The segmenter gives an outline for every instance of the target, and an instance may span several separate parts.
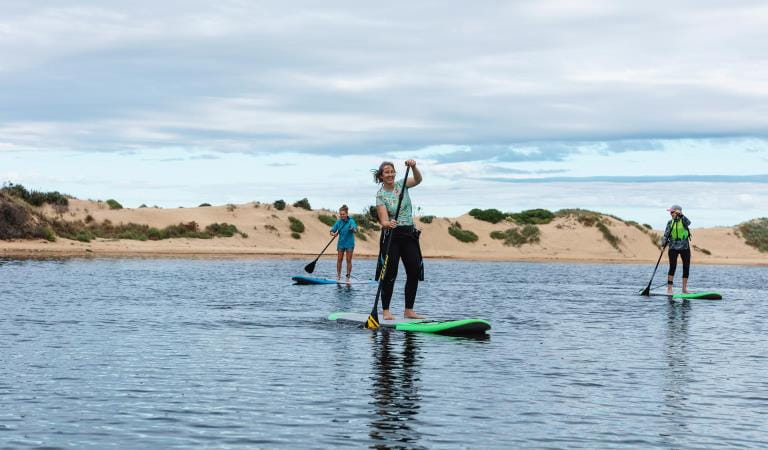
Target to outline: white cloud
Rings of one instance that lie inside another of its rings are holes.
[[[337,177],[353,171],[361,206],[370,187],[365,168],[385,158],[418,158],[434,183],[419,187],[428,203],[451,214],[479,199],[508,198],[510,207],[526,203],[523,197],[507,197],[518,191],[535,199],[552,199],[550,207],[603,207],[627,201],[583,183],[524,186],[489,182],[482,177],[646,175],[765,174],[768,120],[768,67],[763,63],[768,7],[760,0],[723,3],[688,0],[676,2],[618,2],[606,0],[475,3],[444,1],[374,3],[342,1],[165,1],[98,1],[6,1],[0,21],[0,151],[0,168],[42,188],[78,190],[90,182],[123,190],[137,178],[173,203],[181,202],[178,192],[197,193],[188,180],[208,179],[224,193],[235,185],[245,190],[257,188],[243,171],[255,164],[271,164],[261,179],[273,183],[300,173],[302,183],[278,185],[303,197],[316,190],[333,206],[350,188],[329,186],[328,172]],[[765,193],[758,184],[739,194],[719,183],[710,194],[718,200],[727,193],[746,210],[765,201]],[[152,181],[168,173],[145,168],[146,159],[174,161],[181,168],[170,189]],[[634,184],[618,185],[614,190],[634,197],[640,209],[656,198]],[[80,178],[88,165],[112,175]],[[117,162],[121,173],[102,169]],[[726,212],[728,202],[711,203]],[[79,163],[67,176],[61,169]],[[189,197],[188,204],[203,200]]]

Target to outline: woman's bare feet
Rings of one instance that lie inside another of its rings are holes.
[[[412,309],[408,309],[406,308],[404,312],[404,317],[408,318],[417,319],[424,319],[425,317],[418,314]]]
[[[382,312],[382,316],[384,320],[394,320],[395,318],[390,312],[389,310],[383,310]]]

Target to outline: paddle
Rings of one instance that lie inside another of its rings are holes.
[[[663,245],[658,259],[651,278],[647,286],[639,295],[646,296],[650,296],[650,291],[652,282],[659,265],[665,249],[669,241],[670,236],[668,236]],[[671,236],[671,231],[670,234]]]
[[[336,235],[334,235],[327,245],[323,249],[319,255],[315,259],[315,260],[305,266],[304,270],[308,273],[313,273],[317,261],[323,254],[328,247],[335,239],[339,235],[341,231],[349,222],[347,219],[347,222],[342,225],[339,229]]]
[[[371,329],[375,329],[379,328],[378,312],[377,311],[384,278],[387,268],[392,238],[394,230],[390,229],[386,230],[385,243],[385,255],[379,277],[379,281],[374,304],[371,312],[366,323],[365,328]],[[402,189],[399,195],[397,206],[394,216],[394,220],[398,219],[399,213],[404,195],[407,188],[407,184],[410,166],[406,166],[406,170]],[[394,264],[398,264],[396,260]]]

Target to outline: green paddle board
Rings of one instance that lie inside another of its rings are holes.
[[[423,319],[408,319],[380,320],[380,326],[384,328],[389,328],[401,331],[419,332],[450,335],[472,335],[483,334],[491,328],[490,322],[482,319],[471,318],[465,319],[438,321]],[[334,312],[328,316],[328,320],[342,322],[352,323],[358,325],[366,325],[368,318],[368,314],[355,313],[351,312]]]
[[[672,299],[692,299],[715,300],[721,300],[722,296],[720,293],[711,291],[706,291],[702,292],[678,293],[672,295],[668,294],[654,293],[649,295],[665,297]]]

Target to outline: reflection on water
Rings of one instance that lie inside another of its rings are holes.
[[[372,394],[375,414],[370,425],[370,436],[374,441],[373,448],[425,448],[417,444],[421,437],[416,427],[416,418],[419,412],[421,398],[419,393],[420,375],[420,359],[417,342],[412,333],[399,333],[398,338],[403,337],[401,349],[398,342],[393,342],[392,333],[386,330],[370,334],[373,348]]]
[[[667,418],[670,428],[670,434],[661,433],[662,436],[666,436],[688,432],[687,413],[689,409],[687,388],[693,380],[692,372],[689,363],[689,345],[688,336],[689,319],[691,312],[691,303],[688,299],[681,302],[669,300],[667,305],[666,338],[665,355],[666,359],[665,370],[663,374],[665,380],[663,388],[664,408],[662,416]]]

